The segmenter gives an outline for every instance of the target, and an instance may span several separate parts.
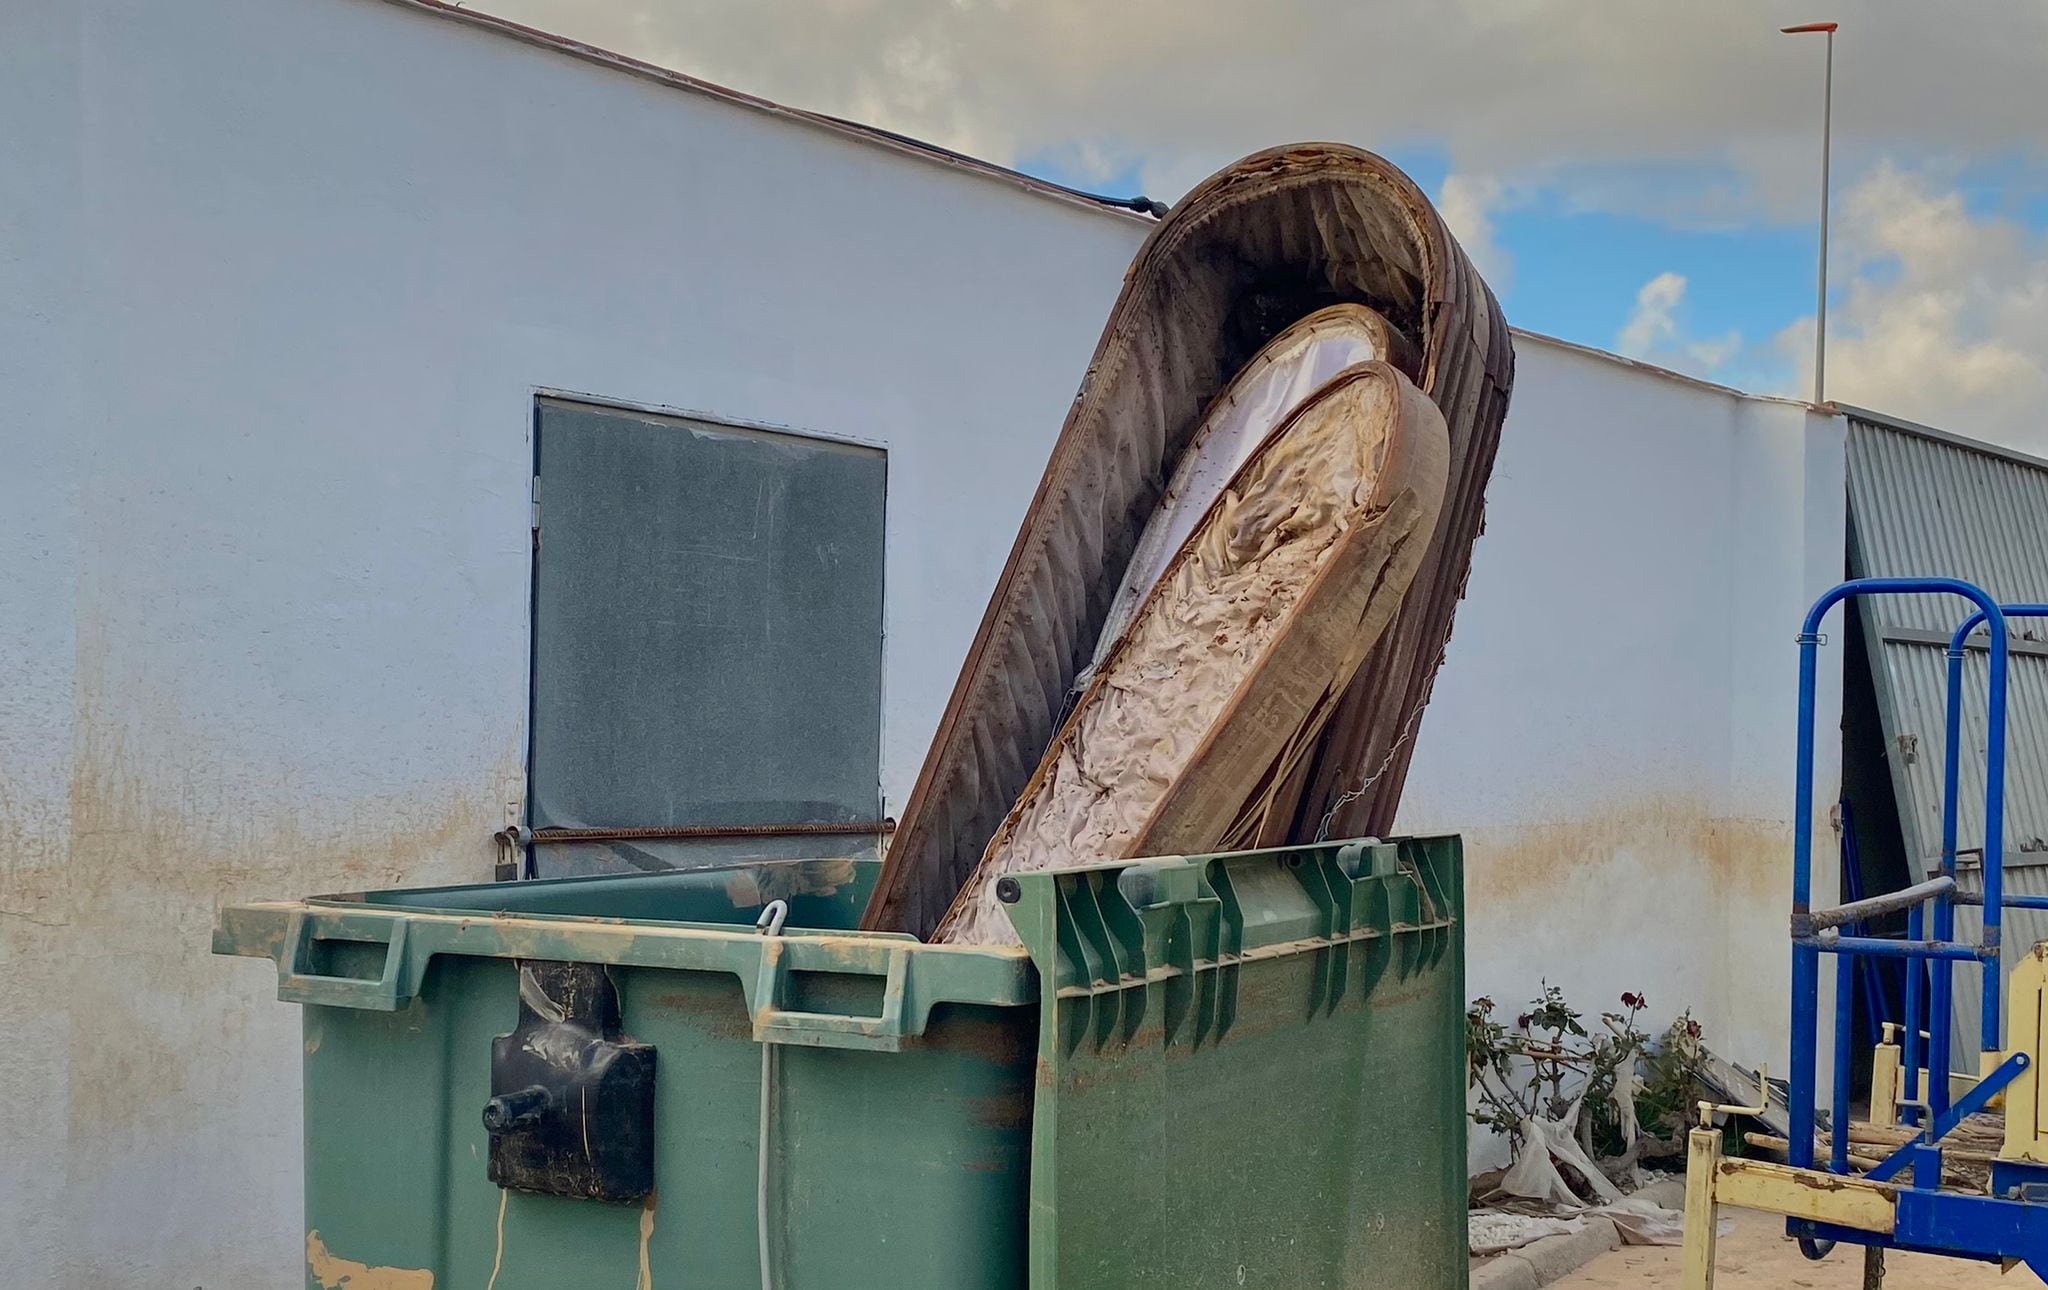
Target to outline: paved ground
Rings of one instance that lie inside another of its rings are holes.
[[[1861,1282],[1862,1251],[1842,1248],[1821,1263],[1808,1262],[1783,1235],[1782,1219],[1747,1211],[1725,1210],[1734,1220],[1733,1231],[1719,1240],[1716,1290],[1858,1290]],[[1552,1290],[1677,1290],[1681,1276],[1680,1252],[1677,1248],[1629,1246],[1603,1255],[1550,1286]],[[1997,1266],[1907,1254],[1887,1256],[1885,1287],[1896,1290],[2041,1290],[2042,1282],[2024,1268],[2002,1276]]]

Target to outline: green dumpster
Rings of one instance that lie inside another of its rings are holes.
[[[672,873],[382,892],[225,908],[214,933],[215,952],[274,959],[282,999],[303,1005],[307,1286],[328,1290],[760,1290],[1122,1290],[1129,1287],[1463,1287],[1466,1276],[1461,855],[1457,838],[1439,836],[1135,861],[1019,876],[1002,891],[1024,948],[934,947],[900,935],[852,932],[875,875],[872,862],[796,861]]]

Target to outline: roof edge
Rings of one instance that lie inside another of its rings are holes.
[[[785,105],[598,46],[442,0],[382,0],[387,4],[477,29],[673,88],[837,135],[876,148],[1004,184],[1037,197],[1094,213],[1148,225],[1157,217],[1117,203],[1120,199],[1101,197],[882,128]],[[1818,404],[1795,398],[1757,393],[1682,373],[1649,362],[1520,327],[1509,328],[1514,338],[1542,343],[1659,378],[1742,400],[1802,408],[1814,413],[1834,413],[1877,426],[2046,471],[2048,459],[1847,403]]]
[[[1997,458],[2032,468],[2048,471],[2048,459],[2019,450],[1943,430],[1887,414],[1849,404],[1835,404],[1837,408],[1850,419],[1865,422],[1871,425]]]
[[[921,161],[1003,183],[1034,196],[1100,214],[1150,225],[1155,216],[1121,204],[1124,199],[1101,197],[888,130],[785,105],[578,40],[440,0],[382,0],[388,4],[477,29],[673,88],[820,130]]]
[[[1584,356],[1641,371],[1649,375],[1744,400],[1802,408],[1812,413],[1837,416],[2048,472],[2048,459],[2017,449],[1944,430],[1857,405],[1834,401],[1818,404],[1792,397],[1760,394],[1706,380],[1612,352],[1522,328],[1510,328],[1517,340],[1530,340],[1564,349]]]
[[[1835,404],[1818,405],[1797,398],[1757,393],[1696,377],[1638,359],[1520,327],[1510,327],[1516,340],[1530,340],[1553,346],[1591,358],[1638,371],[1644,374],[1742,400],[1801,408],[1810,412],[1826,414],[1836,410]]]

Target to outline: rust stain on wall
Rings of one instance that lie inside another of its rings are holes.
[[[69,921],[76,943],[96,946],[104,970],[77,973],[71,984],[71,1012],[93,1023],[72,1027],[70,1128],[82,1139],[104,1139],[194,1117],[224,1085],[218,1068],[236,1054],[271,983],[208,953],[212,918],[222,903],[264,896],[297,896],[336,889],[489,878],[495,785],[483,776],[474,787],[443,786],[410,799],[362,802],[351,809],[356,821],[323,828],[298,822],[288,797],[215,811],[196,812],[170,766],[145,767],[118,751],[92,749],[78,760],[71,787],[72,856],[66,887]],[[298,1018],[282,1013],[259,1021],[264,1033]],[[238,1119],[228,1097],[219,1122]]]
[[[1789,824],[1775,820],[1716,815],[1707,803],[1676,797],[1653,797],[1616,802],[1575,820],[1476,829],[1467,833],[1467,902],[1547,903],[1565,896],[1582,882],[1615,879],[1646,881],[1678,870],[1702,880],[1717,896],[1764,899],[1783,897],[1788,890],[1791,849]]]
[[[431,1270],[378,1267],[340,1257],[329,1252],[317,1230],[306,1233],[306,1262],[309,1273],[323,1290],[433,1290],[435,1277]]]
[[[1536,989],[1540,979],[1582,990],[1591,984],[1649,990],[1659,1017],[1690,1007],[1717,1044],[1749,1061],[1772,1060],[1783,1040],[1786,919],[1789,913],[1792,830],[1787,820],[1716,814],[1722,807],[1709,796],[1625,795],[1594,804],[1580,818],[1465,830],[1469,970],[1492,989]],[[1831,843],[1816,838],[1816,857],[1832,856]]]
[[[69,828],[63,801],[47,793],[38,793],[0,781],[0,926],[15,930],[63,927],[67,920],[60,899]]]
[[[60,1018],[51,1089],[27,1092],[64,1152],[74,1207],[141,1186],[165,1188],[167,1217],[190,1235],[158,1265],[130,1251],[78,1251],[80,1284],[164,1283],[188,1274],[175,1263],[204,1255],[222,1286],[272,1283],[278,1256],[291,1257],[301,1229],[289,1215],[299,1186],[297,1064],[319,1033],[299,1033],[302,1009],[278,1003],[269,966],[218,958],[209,953],[214,912],[225,902],[363,887],[488,880],[495,857],[489,834],[503,823],[506,786],[518,784],[521,755],[515,712],[503,737],[412,788],[385,796],[347,795],[339,786],[363,782],[360,768],[326,768],[314,752],[291,766],[262,764],[212,744],[209,720],[188,719],[175,701],[139,685],[109,686],[82,647],[68,779],[42,819],[13,807],[0,784],[0,909],[26,909],[36,924],[0,917],[0,976]],[[382,1281],[353,1273],[347,1290],[426,1287],[425,1274],[370,1268]],[[208,1163],[191,1187],[173,1185],[195,1160]],[[36,845],[12,846],[14,834],[33,831]],[[19,1017],[0,1004],[0,1025]]]

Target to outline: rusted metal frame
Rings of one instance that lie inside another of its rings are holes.
[[[895,830],[894,819],[876,821],[836,822],[798,822],[752,825],[691,825],[612,827],[547,827],[531,829],[516,825],[497,832],[493,837],[516,846],[556,843],[595,843],[625,841],[676,841],[793,836],[886,836]]]

